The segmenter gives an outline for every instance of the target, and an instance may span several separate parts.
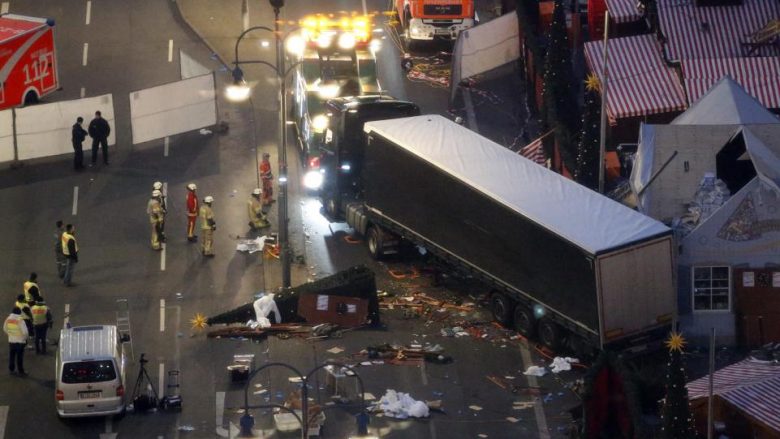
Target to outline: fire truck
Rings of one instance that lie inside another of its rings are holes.
[[[291,119],[295,125],[304,168],[304,185],[310,189],[317,189],[321,183],[320,162],[321,145],[324,141],[329,117],[325,109],[326,100],[340,97],[374,95],[382,94],[377,77],[375,52],[378,48],[378,40],[372,40],[372,21],[370,16],[360,15],[343,15],[339,16],[313,15],[301,20],[301,33],[288,39],[287,50],[293,56],[292,62],[297,63],[293,73]]]
[[[17,106],[35,103],[44,96],[59,88],[53,30],[54,20],[10,14],[0,16],[0,110]]]
[[[395,0],[395,8],[401,25],[403,29],[403,36],[410,48],[416,41],[430,41],[436,39],[441,39],[454,41],[460,32],[474,26],[475,22],[474,0]]]

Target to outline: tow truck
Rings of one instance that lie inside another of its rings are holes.
[[[378,48],[379,40],[372,40],[372,21],[370,15],[347,15],[335,16],[321,14],[306,17],[300,21],[301,32],[287,42],[287,49],[296,64],[293,75],[291,119],[295,126],[304,169],[304,185],[310,189],[317,190],[323,181],[320,171],[320,147],[325,140],[325,132],[328,125],[328,116],[325,104],[329,99],[351,96],[380,95],[382,91],[377,76],[375,52]]]

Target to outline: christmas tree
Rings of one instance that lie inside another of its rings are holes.
[[[570,169],[575,168],[576,146],[574,136],[578,131],[578,124],[579,120],[577,104],[575,98],[574,82],[570,50],[563,1],[556,0],[552,22],[549,34],[547,52],[545,57],[543,95],[544,102],[543,113],[543,126],[554,129],[563,160]]]
[[[687,380],[682,355],[685,341],[680,333],[672,332],[666,343],[669,350],[670,359],[667,364],[668,370],[667,376],[666,395],[662,411],[663,425],[663,437],[670,439],[694,439],[696,435],[692,414],[690,410],[687,388],[685,386]]]
[[[601,105],[599,93],[598,79],[591,74],[586,82],[585,107],[582,120],[582,129],[577,151],[575,175],[575,180],[581,184],[594,190],[598,188],[600,133]]]

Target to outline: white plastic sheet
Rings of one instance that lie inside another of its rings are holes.
[[[389,388],[383,397],[377,402],[377,408],[383,412],[385,416],[401,419],[405,419],[411,417],[419,418],[429,416],[429,408],[424,402],[415,400],[407,393],[397,392]]]
[[[84,118],[83,128],[87,129],[89,123],[94,116],[95,111],[101,111],[102,117],[108,121],[111,128],[111,133],[108,140],[109,145],[115,145],[115,127],[113,101],[111,94],[94,97],[37,105],[16,109],[17,116],[16,121],[17,139],[19,159],[23,160],[64,154],[73,152],[71,140],[71,128],[79,115]],[[84,142],[84,150],[90,150],[92,139],[88,136]]]
[[[130,93],[130,101],[133,144],[137,144],[214,125],[216,121],[215,81],[212,73]]]

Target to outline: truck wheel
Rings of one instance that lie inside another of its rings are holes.
[[[336,218],[338,213],[337,203],[334,197],[327,197],[323,202],[324,207],[327,214],[333,218]]]
[[[561,340],[561,334],[560,327],[550,319],[544,318],[538,322],[538,337],[540,342],[545,346],[554,352],[555,352],[560,348]]]
[[[37,93],[31,90],[24,97],[24,106],[36,104],[40,101],[39,100]]]
[[[372,257],[376,260],[381,259],[384,254],[383,249],[383,240],[381,231],[375,226],[370,226],[367,232],[367,245],[370,253]]]
[[[501,324],[505,326],[510,326],[512,322],[512,318],[515,304],[510,298],[503,294],[495,292],[491,295],[490,299],[491,309],[494,319]]]
[[[536,335],[536,320],[531,309],[523,305],[517,305],[514,311],[514,327],[520,334],[527,338],[534,338]]]

